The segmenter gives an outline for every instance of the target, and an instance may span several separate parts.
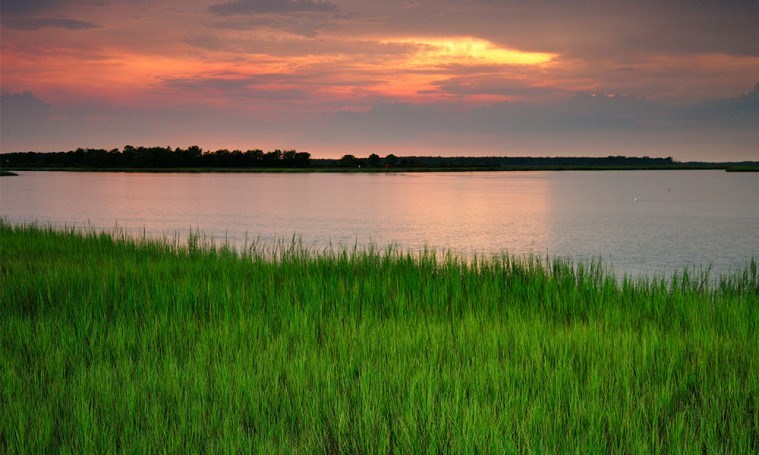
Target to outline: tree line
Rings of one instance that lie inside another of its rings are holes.
[[[213,151],[205,150],[195,145],[185,149],[166,147],[136,147],[128,145],[120,149],[79,148],[71,151],[51,152],[14,152],[0,155],[0,163],[5,168],[74,168],[97,169],[181,169],[204,168],[285,168],[334,167],[339,168],[386,167],[399,165],[412,166],[416,161],[398,158],[391,154],[381,159],[377,154],[372,154],[365,158],[358,158],[353,155],[345,155],[339,159],[312,159],[310,153],[293,150],[277,150],[265,152],[259,149],[254,149],[245,151],[222,149]]]
[[[136,147],[128,145],[120,149],[106,149],[81,148],[65,152],[15,152],[0,155],[0,163],[4,169],[22,168],[53,169],[79,168],[84,169],[139,169],[246,168],[342,168],[385,169],[392,168],[415,169],[434,168],[445,169],[467,168],[488,169],[540,169],[547,168],[566,169],[599,168],[663,168],[684,166],[670,157],[664,158],[613,156],[601,157],[519,157],[497,156],[471,157],[441,157],[419,156],[398,157],[392,154],[382,157],[374,153],[366,157],[357,157],[351,154],[344,155],[338,159],[313,159],[309,153],[292,150],[277,150],[265,152],[259,149],[245,151],[221,149],[213,151],[203,149],[195,145],[185,149],[166,147]]]
[[[557,157],[493,156],[465,157],[443,157],[413,156],[400,159],[399,163],[404,166],[411,167],[458,168],[506,168],[510,169],[571,168],[663,168],[681,165],[671,157],[661,158],[653,158],[648,156],[638,157],[617,156],[595,157]]]
[[[113,168],[138,169],[163,168],[167,169],[178,168],[295,168],[308,167],[310,163],[310,154],[293,150],[277,150],[266,152],[258,149],[245,151],[221,149],[214,151],[205,151],[196,145],[185,149],[165,147],[135,147],[128,145],[121,150],[117,149],[107,150],[103,149],[81,148],[71,151],[42,153],[38,152],[21,152],[2,154],[2,163],[4,167],[53,168],[78,168],[109,169]]]

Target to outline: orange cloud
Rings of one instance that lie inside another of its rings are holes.
[[[410,67],[454,64],[525,65],[536,65],[548,63],[556,56],[550,53],[529,52],[499,47],[489,41],[467,36],[462,37],[416,38],[407,38],[383,40],[382,43],[398,43],[414,45],[418,50],[405,62]]]

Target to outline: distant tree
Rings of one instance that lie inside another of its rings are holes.
[[[197,146],[192,146],[187,149],[176,148],[174,151],[174,159],[176,167],[195,167],[202,166],[202,156],[203,152],[201,148]]]
[[[213,155],[212,165],[215,167],[228,167],[232,166],[232,156],[231,152],[227,149],[219,149],[214,152]]]
[[[306,167],[310,166],[310,154],[306,152],[298,152],[295,156],[295,165],[298,167]]]
[[[263,164],[264,156],[264,152],[258,148],[254,150],[247,150],[244,155],[245,155],[246,163],[247,166],[255,167],[259,167]]]
[[[296,160],[297,152],[294,150],[287,150],[282,153],[282,162],[283,166],[288,167],[294,167],[296,164]]]
[[[273,167],[280,166],[283,154],[282,150],[274,150],[264,154],[264,165],[268,167]]]
[[[340,159],[338,163],[340,167],[355,167],[359,165],[358,161],[355,156],[350,154],[346,154]]]
[[[27,152],[15,152],[2,155],[2,162],[6,167],[95,168],[159,168],[254,167],[294,167],[303,168],[313,166],[322,168],[337,167],[347,168],[367,165],[371,167],[384,165],[388,167],[493,167],[537,169],[543,167],[572,168],[667,168],[678,162],[671,157],[661,158],[647,156],[637,157],[618,156],[594,157],[428,157],[397,157],[391,153],[383,159],[373,153],[367,158],[357,158],[353,155],[345,155],[340,159],[311,159],[310,154],[293,150],[264,152],[258,149],[245,151],[221,149],[214,152],[206,151],[195,145],[186,149],[165,147],[135,147],[127,144],[122,150],[116,149],[107,150],[80,147],[74,150],[47,153]]]
[[[419,158],[413,157],[407,157],[403,158],[398,161],[398,165],[404,167],[415,167],[419,166],[420,162]]]
[[[371,167],[379,167],[381,164],[381,159],[377,154],[373,153],[371,154],[370,154],[366,161],[367,165]]]

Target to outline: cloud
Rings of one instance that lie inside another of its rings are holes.
[[[505,47],[525,51],[552,52],[573,58],[616,59],[622,67],[626,59],[634,55],[669,54],[687,55],[711,53],[735,55],[757,55],[759,51],[759,38],[756,25],[759,21],[759,10],[755,1],[699,2],[676,0],[669,2],[646,0],[635,2],[620,0],[580,0],[571,2],[550,0],[523,2],[495,0],[460,2],[441,0],[425,0],[422,5],[408,9],[398,8],[397,2],[376,2],[363,8],[364,17],[374,17],[374,21],[359,23],[357,31],[400,36],[412,32],[416,36],[472,35]]]
[[[309,0],[238,0],[210,6],[209,11],[215,14],[223,16],[234,15],[258,14],[281,13],[329,13],[337,11],[337,5],[330,2],[326,2]]]
[[[236,30],[244,33],[254,29],[267,28],[285,31],[301,37],[313,38],[325,29],[334,29],[337,23],[346,20],[337,14],[324,14],[337,12],[337,5],[326,1],[300,0],[238,0],[225,3],[212,5],[207,9],[216,16],[216,20],[211,21],[212,27],[230,30]]]
[[[465,109],[445,103],[429,104],[393,103],[377,105],[365,112],[339,111],[333,115],[333,127],[345,135],[371,138],[375,141],[418,140],[448,134],[460,135],[481,134],[504,138],[573,137],[571,138],[616,135],[631,137],[665,133],[686,138],[696,132],[717,128],[727,131],[736,131],[759,123],[759,83],[753,90],[740,96],[686,105],[674,105],[638,97],[594,94],[582,92],[561,100],[542,103],[501,102],[478,108]]]
[[[194,47],[214,51],[233,52],[243,54],[259,54],[263,52],[267,55],[278,58],[289,57],[297,57],[305,55],[330,57],[341,56],[349,56],[361,62],[381,61],[388,58],[401,58],[414,52],[414,47],[408,44],[392,43],[385,43],[375,40],[337,39],[304,39],[300,37],[292,37],[282,36],[274,40],[262,40],[255,37],[248,37],[222,36],[218,34],[194,34],[185,39],[184,43]]]
[[[0,104],[3,116],[3,123],[20,118],[23,120],[27,120],[31,118],[39,118],[47,115],[49,107],[48,105],[35,97],[31,91],[25,91],[22,93],[5,93],[0,96]]]
[[[748,106],[754,109],[759,109],[759,82],[754,86],[753,90],[741,96],[741,100]]]
[[[730,129],[741,128],[754,129],[759,123],[759,83],[752,90],[739,96],[707,101],[691,106],[684,106],[673,109],[671,119],[671,126],[676,127],[699,128],[723,128]]]
[[[69,2],[71,0],[4,0],[2,4],[2,10],[3,14],[20,14],[35,13],[39,11],[48,11]]]
[[[19,145],[50,133],[52,124],[50,113],[50,106],[37,98],[29,90],[22,93],[5,93],[0,96],[0,112],[2,112],[2,122],[0,122],[0,135],[2,138],[3,148],[5,152],[7,145],[19,147]]]
[[[32,31],[44,28],[60,28],[70,30],[82,30],[98,28],[99,26],[92,22],[62,17],[62,13],[70,13],[71,7],[72,0],[4,0],[2,4],[2,13],[0,17],[3,27],[10,29]]]
[[[252,76],[231,75],[226,76],[172,78],[164,80],[161,86],[191,92],[196,95],[204,93],[213,94],[222,94],[226,97],[232,97],[237,100],[248,99],[271,101],[283,101],[300,100],[309,98],[309,93],[303,89],[287,87],[273,87],[266,85],[279,82],[277,75],[256,75]]]
[[[431,132],[444,131],[455,121],[456,114],[445,113],[444,106],[428,105],[417,105],[409,103],[394,102],[378,104],[368,111],[362,112],[348,111],[344,110],[336,112],[333,116],[332,127],[339,131],[339,136],[356,136],[367,139],[372,142],[392,139],[392,141],[405,140],[422,137]]]
[[[331,120],[307,139],[310,146],[329,144],[328,151],[341,150],[343,154],[358,150],[374,149],[380,154],[422,155],[601,156],[613,155],[648,156],[671,156],[680,160],[759,160],[759,152],[756,148],[759,134],[751,125],[759,124],[759,113],[752,95],[707,103],[678,106],[637,98],[609,97],[584,93],[561,101],[539,104],[506,102],[476,109],[463,110],[457,105],[444,103],[423,105],[404,103],[382,104],[363,112],[340,111],[332,115]]]
[[[93,23],[79,20],[62,18],[45,18],[43,19],[20,19],[12,21],[6,25],[9,28],[20,30],[36,30],[47,27],[52,28],[62,28],[70,30],[81,30],[98,28],[98,25]]]
[[[537,100],[555,96],[566,95],[566,93],[553,87],[540,85],[539,79],[530,76],[537,74],[542,75],[541,69],[533,70],[524,68],[508,69],[501,67],[482,67],[474,66],[468,68],[460,64],[459,66],[445,68],[451,75],[434,83],[438,90],[447,94],[464,97],[479,95],[506,97],[510,99],[532,99]]]
[[[271,15],[220,16],[218,20],[212,22],[214,28],[231,30],[245,33],[253,29],[269,28],[275,30],[281,30],[301,37],[310,38],[316,37],[320,31],[334,28],[335,24],[334,18],[319,14],[302,14],[290,15],[276,14]]]

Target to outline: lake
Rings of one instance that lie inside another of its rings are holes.
[[[403,249],[417,250],[426,246],[440,250],[451,249],[466,255],[507,253],[559,256],[582,260],[600,258],[619,273],[645,274],[666,273],[684,267],[709,267],[718,272],[741,267],[759,252],[759,177],[753,173],[729,173],[722,171],[620,171],[393,173],[252,173],[246,174],[19,172],[19,176],[0,178],[0,216],[12,223],[36,222],[58,226],[90,226],[100,229],[124,228],[129,232],[153,235],[184,235],[196,228],[207,235],[241,245],[247,237],[270,241],[300,236],[305,243],[321,248],[330,245],[396,244]]]

